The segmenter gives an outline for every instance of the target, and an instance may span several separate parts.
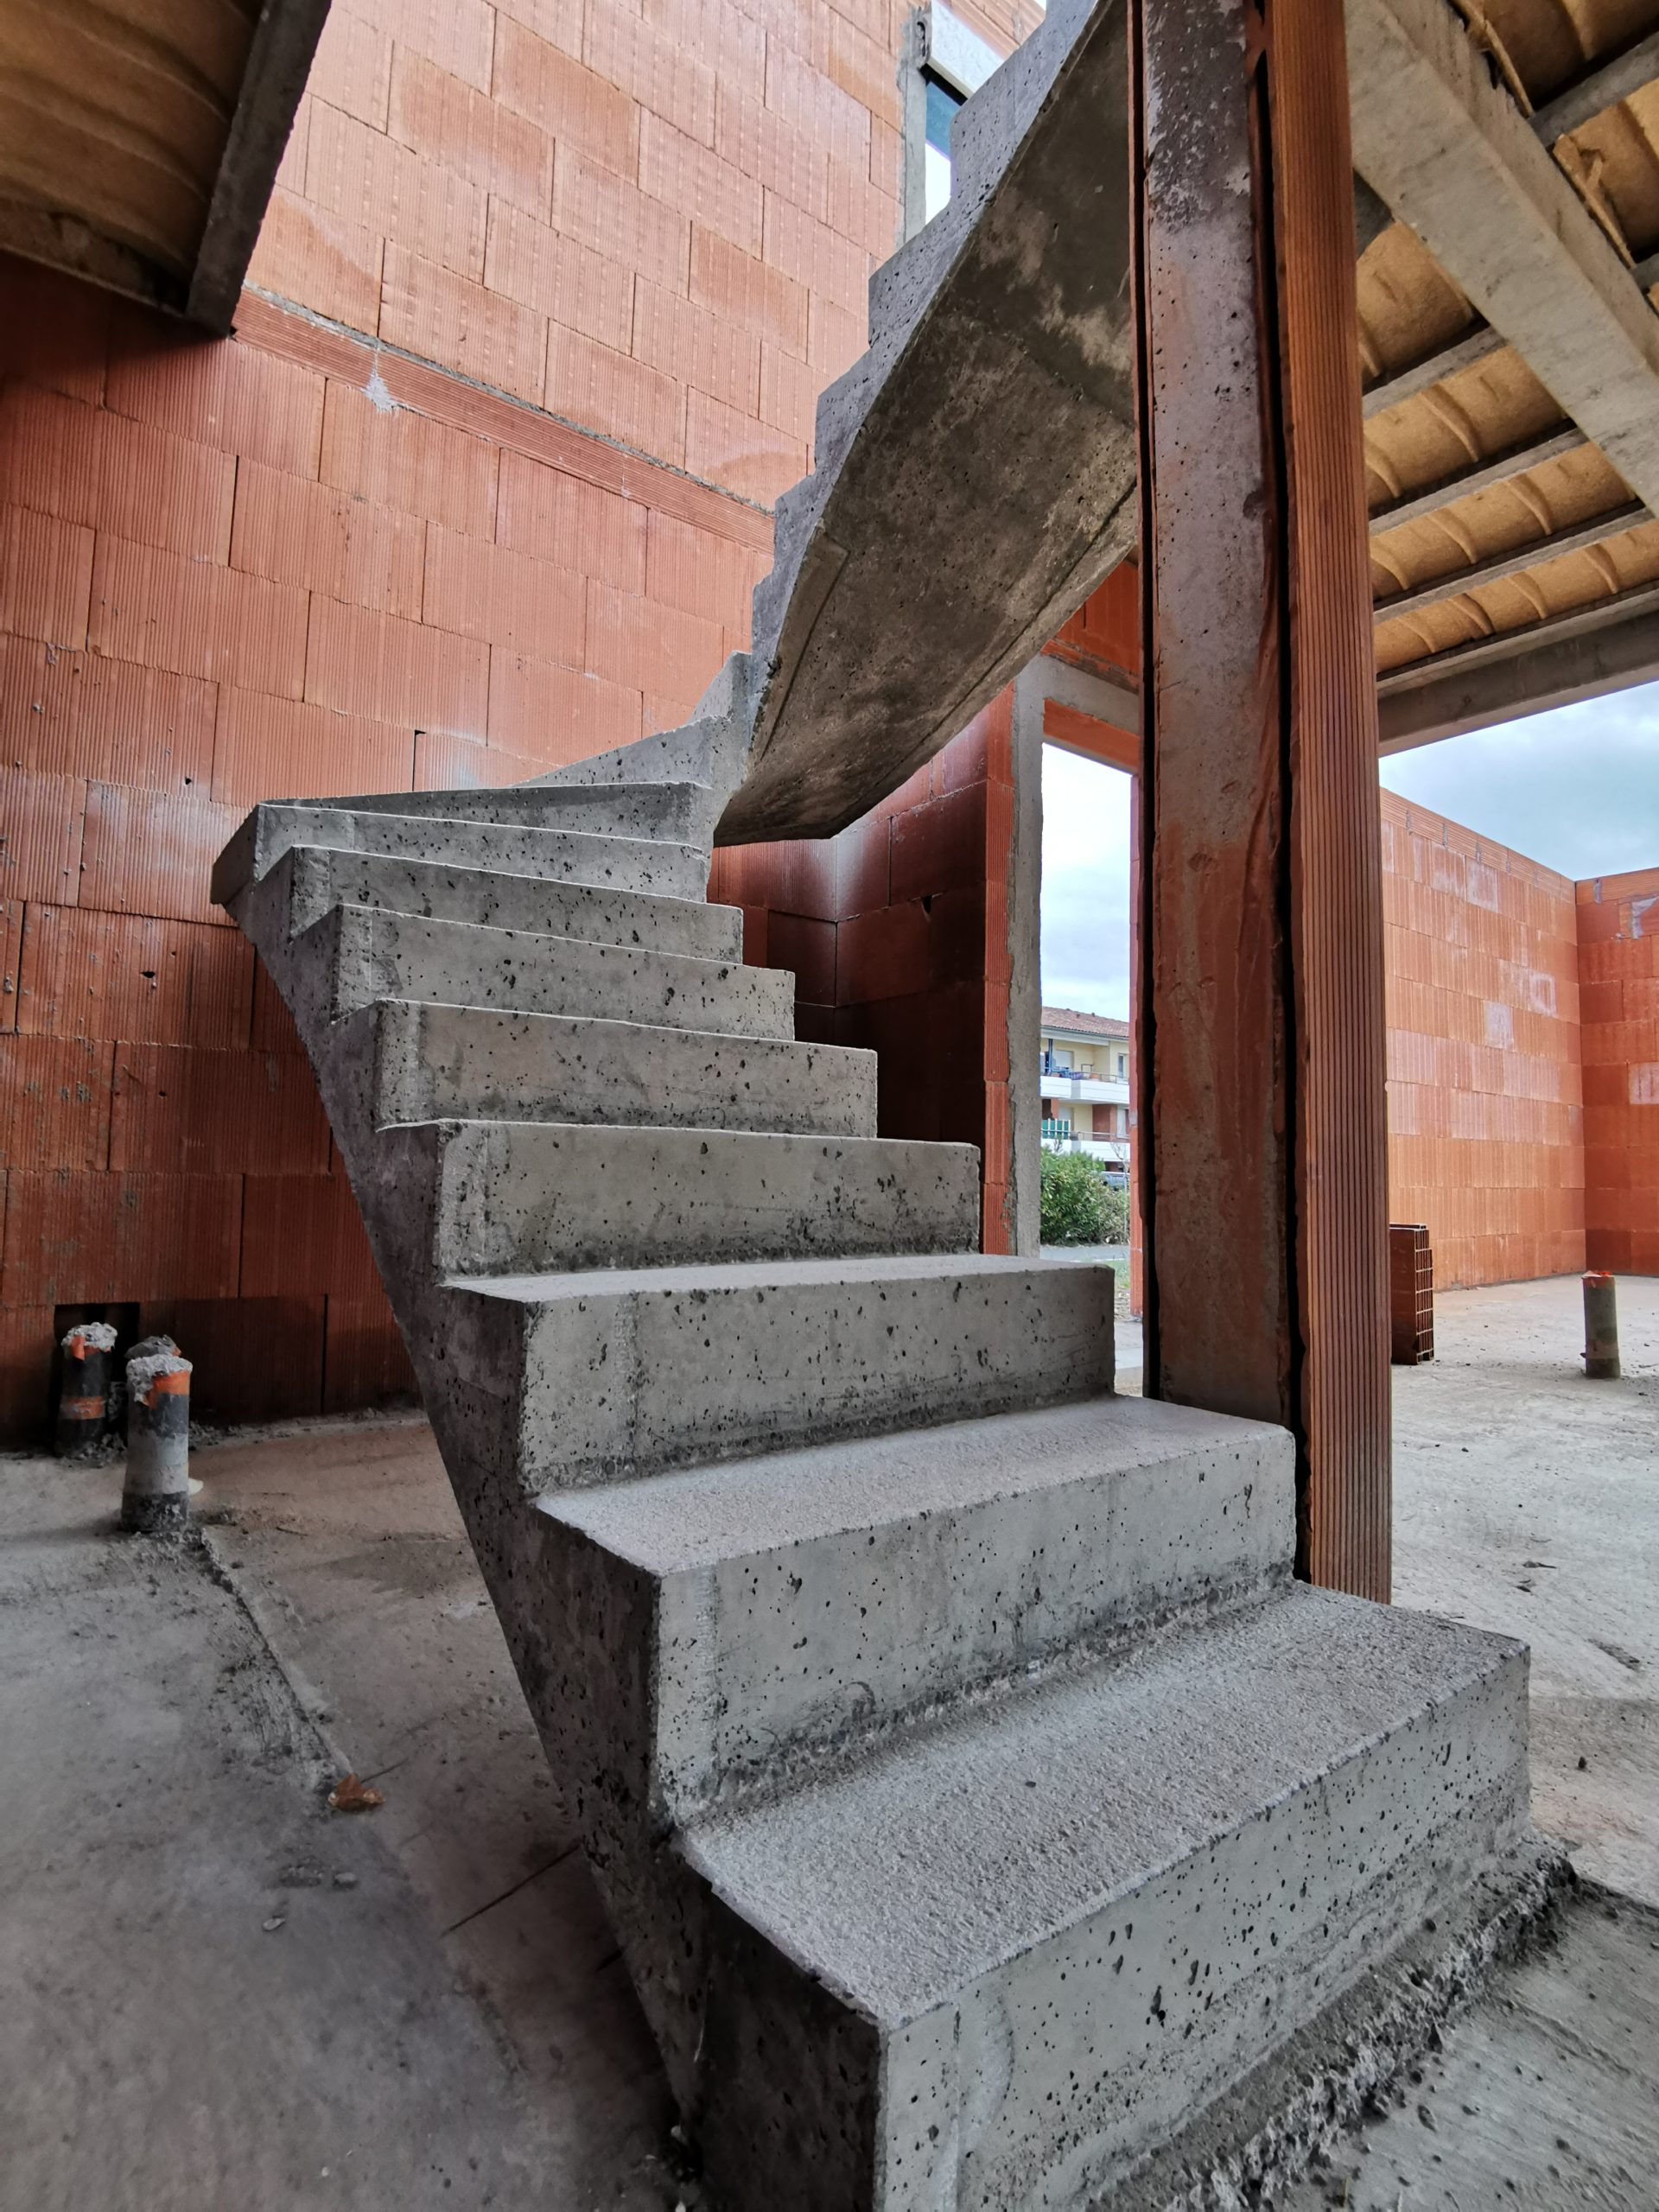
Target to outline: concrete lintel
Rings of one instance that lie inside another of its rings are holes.
[[[1495,327],[1516,347],[1564,410],[1601,448],[1638,498],[1659,502],[1659,324],[1625,267],[1452,8],[1443,0],[1346,0],[1355,165]]]
[[[1380,752],[1388,754],[1632,687],[1659,677],[1659,584],[1649,584],[1530,629],[1481,641],[1385,676],[1379,683]]]
[[[191,319],[223,335],[229,333],[245,274],[328,10],[329,0],[264,0],[213,192],[185,310]]]
[[[1020,678],[1040,685],[1042,704],[1052,702],[1118,729],[1139,735],[1142,723],[1139,690],[1049,653],[1045,653],[1031,663]]]

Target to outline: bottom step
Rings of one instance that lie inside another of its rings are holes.
[[[788,2203],[804,2212],[1033,2212],[1092,2206],[1136,2160],[1173,2135],[1516,1841],[1527,1824],[1525,1647],[1422,1616],[1301,1587],[1251,1611],[947,1724],[778,1802],[691,1827],[681,1847],[716,1897],[700,2127],[712,2183],[737,2206]]]

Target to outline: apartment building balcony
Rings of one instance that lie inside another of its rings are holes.
[[[1127,1107],[1129,1102],[1129,1087],[1127,1080],[1106,1079],[1043,1065],[1039,1074],[1040,1094],[1043,1098],[1080,1103],[1113,1103]]]

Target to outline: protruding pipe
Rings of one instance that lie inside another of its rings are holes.
[[[55,1450],[59,1457],[74,1459],[88,1457],[103,1440],[110,1427],[111,1357],[118,1337],[113,1325],[94,1321],[73,1325],[62,1338],[62,1375],[55,1429]]]
[[[1586,1377],[1595,1379],[1618,1379],[1621,1376],[1615,1278],[1609,1273],[1593,1270],[1582,1276],[1585,1325],[1585,1370]]]
[[[127,1462],[121,1515],[121,1527],[133,1533],[151,1534],[183,1528],[188,1515],[189,1379],[193,1366],[173,1348],[137,1352],[127,1360]]]

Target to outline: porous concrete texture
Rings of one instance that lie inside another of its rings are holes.
[[[0,1622],[13,1725],[0,1737],[0,1789],[23,1813],[0,1838],[3,1966],[1,2204],[172,2205],[177,2212],[289,2212],[296,2202],[386,2212],[493,2201],[499,2212],[703,2212],[707,2194],[671,2169],[672,2102],[560,1792],[526,1708],[428,1427],[418,1421],[324,1425],[197,1449],[205,1572],[171,1572],[172,1552],[112,1544],[120,1469],[0,1460]],[[1436,1365],[1397,1372],[1399,1577],[1408,1597],[1533,1640],[1534,1805],[1546,1829],[1571,1815],[1575,1863],[1592,1869],[1610,1845],[1659,1869],[1659,1741],[1643,1723],[1659,1504],[1651,1477],[1651,1393],[1659,1387],[1659,1284],[1622,1282],[1629,1378],[1605,1396],[1575,1375],[1576,1277],[1441,1298]],[[1505,1968],[1460,2019],[1422,1974],[1445,1959],[1444,1921],[1402,1972],[1443,2031],[1444,2050],[1414,2061],[1289,2204],[1296,2211],[1473,2212],[1503,2205],[1649,2212],[1659,2104],[1658,1927],[1632,1905],[1582,1893],[1564,1902],[1559,1941]],[[322,1818],[319,1784],[351,1767],[385,1793],[368,1819]],[[684,1476],[664,1485],[664,1559],[691,1556],[672,1501]],[[873,1443],[876,1454],[925,1450],[941,1433]],[[1610,1662],[1595,1640],[1624,1641],[1641,1669]],[[622,1490],[563,1502],[600,1510]],[[1377,2038],[1374,2007],[1354,2027]]]
[[[1113,1273],[978,1252],[976,1160],[964,1147],[777,1127],[772,1098],[798,1088],[791,977],[731,958],[730,920],[698,912],[715,837],[836,828],[924,761],[1077,604],[1122,548],[1132,512],[1123,207],[1069,221],[1074,178],[1126,118],[1124,19],[1116,0],[1065,0],[958,119],[952,203],[873,285],[871,350],[824,398],[816,474],[777,507],[776,566],[755,592],[754,657],[735,656],[686,728],[508,791],[262,804],[224,853],[214,887],[259,950],[305,1041],[488,1592],[674,2092],[725,2212],[939,2212],[1018,2204],[1082,2212],[1190,2133],[1286,2044],[1351,2081],[1353,2024],[1431,1915],[1459,1923],[1459,1959],[1540,1885],[1526,1808],[1524,1649],[1515,1642],[1287,1588],[1296,1535],[1291,1439],[1276,1428],[1114,1399]],[[722,1103],[719,1127],[700,1126],[672,1085],[688,1063]],[[840,1114],[868,1110],[870,1057],[844,1055]],[[741,1114],[751,1040],[767,1071],[756,1122]]]

